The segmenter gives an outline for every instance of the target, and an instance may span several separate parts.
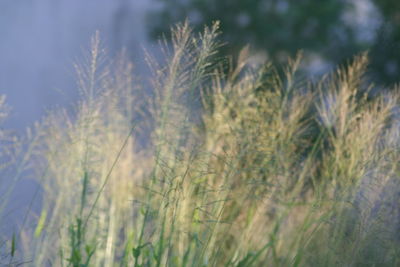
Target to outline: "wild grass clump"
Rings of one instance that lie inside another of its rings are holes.
[[[314,84],[296,73],[301,63],[301,57],[288,61],[287,67],[279,68],[266,64],[256,66],[250,62],[249,48],[243,49],[236,62],[218,57],[218,22],[196,35],[186,23],[173,28],[171,42],[163,44],[164,60],[147,57],[152,70],[151,91],[147,94],[132,73],[133,67],[123,54],[115,61],[105,58],[97,34],[93,39],[90,57],[76,66],[82,98],[74,114],[62,112],[51,114],[37,130],[40,145],[37,149],[36,165],[45,192],[43,209],[33,238],[26,238],[26,256],[32,258],[34,266],[395,266],[399,263],[398,213],[399,145],[399,119],[396,115],[400,95],[398,89],[372,96],[370,92],[371,86],[365,76],[368,59],[364,53]]]

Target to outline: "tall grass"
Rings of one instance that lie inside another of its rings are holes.
[[[276,68],[269,64],[253,65],[248,47],[242,50],[236,61],[218,58],[218,22],[198,34],[192,32],[188,24],[184,23],[173,28],[171,42],[162,44],[165,57],[161,60],[147,57],[152,72],[151,93],[146,93],[139,80],[132,75],[133,67],[123,54],[115,60],[106,59],[97,34],[92,41],[90,56],[76,66],[82,98],[73,115],[65,111],[51,114],[36,131],[40,146],[36,147],[35,163],[45,192],[43,209],[33,237],[26,233],[25,244],[26,257],[32,259],[32,266],[395,266],[399,264],[398,210],[399,148],[399,118],[395,117],[400,95],[398,89],[372,96],[370,83],[364,77],[369,59],[363,54],[315,83],[302,78],[296,73],[301,63],[301,56],[289,61],[286,67]]]

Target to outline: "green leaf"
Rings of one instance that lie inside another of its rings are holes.
[[[271,246],[273,242],[269,242],[262,248],[255,253],[253,252],[249,252],[237,265],[237,267],[240,267],[253,266],[256,261],[265,250]]]
[[[12,236],[11,249],[11,256],[14,257],[16,249],[16,237],[14,232]]]
[[[43,210],[41,214],[39,219],[38,224],[35,230],[34,235],[36,238],[39,237],[43,230],[47,216],[47,211],[45,210]]]
[[[132,248],[132,254],[135,259],[139,258],[140,257],[141,249],[142,248],[138,247],[136,248]]]

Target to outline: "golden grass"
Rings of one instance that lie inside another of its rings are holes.
[[[36,131],[38,140],[36,165],[45,194],[42,216],[34,237],[26,239],[26,257],[32,258],[34,266],[358,266],[395,266],[398,262],[398,239],[392,237],[398,224],[382,206],[399,205],[396,199],[386,205],[378,204],[388,201],[383,192],[395,192],[399,186],[388,186],[399,178],[399,163],[398,121],[394,116],[400,97],[398,89],[370,97],[369,90],[371,86],[364,76],[369,58],[364,54],[354,58],[352,62],[312,84],[297,74],[302,55],[290,61],[285,69],[278,69],[268,64],[256,66],[249,61],[249,48],[244,48],[235,64],[218,58],[218,22],[197,36],[185,22],[172,30],[172,42],[163,45],[165,58],[161,60],[148,57],[152,72],[152,93],[146,94],[132,73],[133,66],[122,55],[115,61],[105,61],[97,34],[93,39],[91,55],[85,64],[76,66],[82,98],[73,116],[65,112],[52,113]],[[383,229],[393,232],[384,235]]]

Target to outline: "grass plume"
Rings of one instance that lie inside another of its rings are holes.
[[[289,61],[285,68],[276,68],[268,63],[256,65],[251,62],[250,49],[245,47],[234,61],[218,57],[220,24],[216,23],[199,34],[193,33],[187,22],[173,28],[171,42],[162,43],[164,59],[146,57],[152,71],[151,93],[146,93],[133,73],[133,66],[122,53],[116,60],[107,59],[100,45],[98,33],[93,37],[90,56],[83,65],[76,66],[82,98],[73,114],[63,111],[51,113],[36,131],[35,161],[45,193],[42,215],[33,237],[26,239],[26,257],[32,258],[32,266],[396,266],[399,262],[399,203],[396,195],[399,188],[399,90],[395,89],[372,96],[366,75],[368,56],[363,54],[314,83],[300,76],[301,55]]]

